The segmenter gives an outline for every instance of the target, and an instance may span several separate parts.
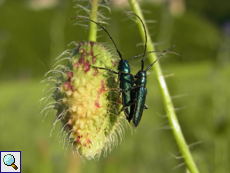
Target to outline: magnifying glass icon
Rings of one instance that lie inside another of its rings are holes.
[[[4,156],[3,160],[4,164],[8,166],[12,166],[16,171],[18,168],[14,163],[15,163],[15,159],[13,155],[9,154],[8,154]]]

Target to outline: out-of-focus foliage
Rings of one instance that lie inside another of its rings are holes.
[[[68,48],[67,44],[73,41],[86,41],[88,37],[86,29],[78,25],[72,25],[78,21],[68,20],[78,14],[86,14],[81,11],[76,14],[76,9],[72,7],[80,1],[54,1],[48,7],[36,8],[28,1],[1,1],[0,2],[0,111],[0,150],[13,150],[22,151],[22,173],[42,173],[105,172],[154,172],[158,173],[173,172],[184,173],[183,159],[181,158],[168,125],[161,99],[153,74],[148,74],[148,87],[147,104],[150,108],[144,111],[143,117],[138,129],[131,134],[128,128],[124,139],[121,144],[111,152],[108,156],[97,161],[86,162],[82,163],[79,157],[73,157],[70,150],[62,146],[63,138],[59,138],[59,126],[55,129],[50,139],[49,135],[56,112],[48,114],[43,123],[44,116],[37,116],[42,108],[37,102],[42,96],[43,85],[39,85],[40,78],[51,68],[55,58]],[[228,173],[230,169],[229,162],[229,118],[230,110],[228,105],[230,94],[229,86],[230,66],[229,62],[230,52],[229,48],[230,40],[229,8],[228,1],[203,1],[186,0],[185,12],[179,16],[174,16],[170,14],[168,7],[165,3],[141,3],[146,20],[153,20],[147,24],[157,50],[164,50],[175,44],[175,51],[182,55],[182,61],[172,55],[167,55],[160,60],[173,100],[182,129],[199,169],[203,173]],[[124,58],[128,58],[143,53],[140,36],[135,23],[126,16],[121,15],[130,9],[126,6],[118,8],[111,7],[111,13],[107,10],[102,10],[105,16],[110,18],[105,26],[113,37]],[[99,31],[98,42],[111,42],[103,31]],[[131,62],[133,73],[140,69],[140,63],[138,59]],[[87,21],[82,23],[88,25]]]
[[[230,1],[228,0],[217,0],[219,1],[211,0],[201,0],[203,1],[197,0],[186,0],[186,3],[189,9],[203,16],[207,19],[220,26],[230,20]]]
[[[87,39],[87,33],[85,29],[80,26],[72,26],[76,21],[69,20],[71,17],[76,16],[76,9],[73,8],[74,2],[60,2],[53,8],[41,10],[35,10],[31,8],[25,3],[21,3],[21,1],[6,1],[0,7],[0,18],[1,22],[0,27],[0,36],[1,40],[0,45],[0,78],[25,78],[40,77],[50,68],[53,63],[53,59],[59,55],[64,50],[68,48],[67,45],[72,41],[83,41]],[[157,21],[154,23],[148,23],[155,45],[161,45],[155,47],[159,50],[163,50],[173,44],[176,45],[176,51],[180,53],[183,57],[183,63],[200,60],[215,60],[215,56],[219,45],[223,37],[219,28],[203,17],[190,10],[186,11],[181,17],[171,17],[167,7],[152,4],[153,3],[143,4],[143,9],[147,11],[145,15],[146,19]],[[127,58],[141,53],[144,50],[142,46],[135,47],[141,40],[133,21],[121,15],[129,8],[120,10],[112,8],[111,15],[108,10],[103,10],[104,15],[112,19],[108,21],[109,25],[106,27],[116,42],[119,48]],[[112,44],[104,32],[99,32],[99,41],[103,42],[106,41],[110,44]],[[178,62],[176,59],[172,62]],[[84,13],[80,11],[80,15]]]

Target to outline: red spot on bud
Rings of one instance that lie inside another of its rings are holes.
[[[92,64],[95,64],[97,56],[97,55],[93,57],[92,60]]]
[[[90,41],[91,48],[90,53],[90,54],[88,55],[93,56],[94,53],[93,48],[94,42],[92,42]]]
[[[114,67],[116,64],[116,63],[111,60],[111,61]]]
[[[122,104],[122,101],[120,100],[122,100],[120,96],[117,102],[117,103]]]
[[[101,84],[102,88],[101,87],[101,92],[105,91],[105,81],[103,80],[101,80]]]
[[[101,80],[101,88],[98,90],[97,99],[95,102],[95,106],[99,108],[100,108],[99,101],[99,100],[101,93],[106,91],[105,88],[105,81],[103,80]]]
[[[92,142],[89,138],[88,141],[89,143],[93,143]]]
[[[68,72],[67,76],[70,78],[74,77],[73,76],[73,72]]]
[[[99,108],[100,108],[99,100],[97,100],[99,99],[95,100],[95,106]]]
[[[77,143],[80,143],[80,139],[77,139]]]
[[[71,85],[70,88],[71,91],[74,92],[74,85]]]
[[[89,60],[86,60],[86,61],[83,66],[83,68],[86,74],[90,69],[90,64]]]
[[[96,68],[94,68],[95,70],[93,74],[93,76],[96,76],[98,73],[98,69]]]
[[[75,86],[71,85],[71,79],[73,76],[73,72],[68,72],[67,74],[68,78],[67,82],[64,84],[63,85],[64,90],[66,90],[71,89],[69,90],[74,91],[74,87]]]
[[[97,98],[98,98],[99,100],[100,96],[101,93],[106,91],[105,88],[105,81],[103,80],[101,80],[101,88],[99,89]]]
[[[74,64],[74,67],[77,68],[80,66],[79,62],[78,62]]]
[[[90,41],[90,45],[92,46],[96,43],[95,42]]]
[[[68,80],[63,86],[64,90],[68,90],[70,86],[70,81]]]
[[[87,50],[83,50],[83,52],[80,59],[79,59],[78,63],[80,64],[84,64],[85,62],[85,57],[87,53]]]

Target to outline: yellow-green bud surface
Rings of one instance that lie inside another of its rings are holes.
[[[120,110],[121,105],[119,99],[119,90],[117,87],[117,75],[107,70],[99,69],[94,67],[101,67],[114,70],[116,71],[119,58],[111,56],[108,50],[99,43],[91,42],[85,42],[83,43],[79,43],[76,48],[68,52],[67,57],[63,57],[63,61],[67,59],[68,63],[66,66],[62,65],[58,65],[52,72],[53,74],[51,78],[55,80],[55,90],[52,96],[55,101],[54,107],[57,111],[57,121],[61,121],[64,129],[67,134],[68,140],[83,158],[91,159],[99,157],[103,149],[106,150],[110,150],[113,144],[117,142],[117,133],[121,133],[120,122],[121,115],[118,115]]]

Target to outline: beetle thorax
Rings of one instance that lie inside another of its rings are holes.
[[[146,71],[141,70],[135,75],[136,81],[134,82],[138,85],[141,85],[145,87],[146,83]]]
[[[122,60],[119,62],[118,69],[119,71],[127,73],[130,73],[130,69],[129,64],[127,60]]]

